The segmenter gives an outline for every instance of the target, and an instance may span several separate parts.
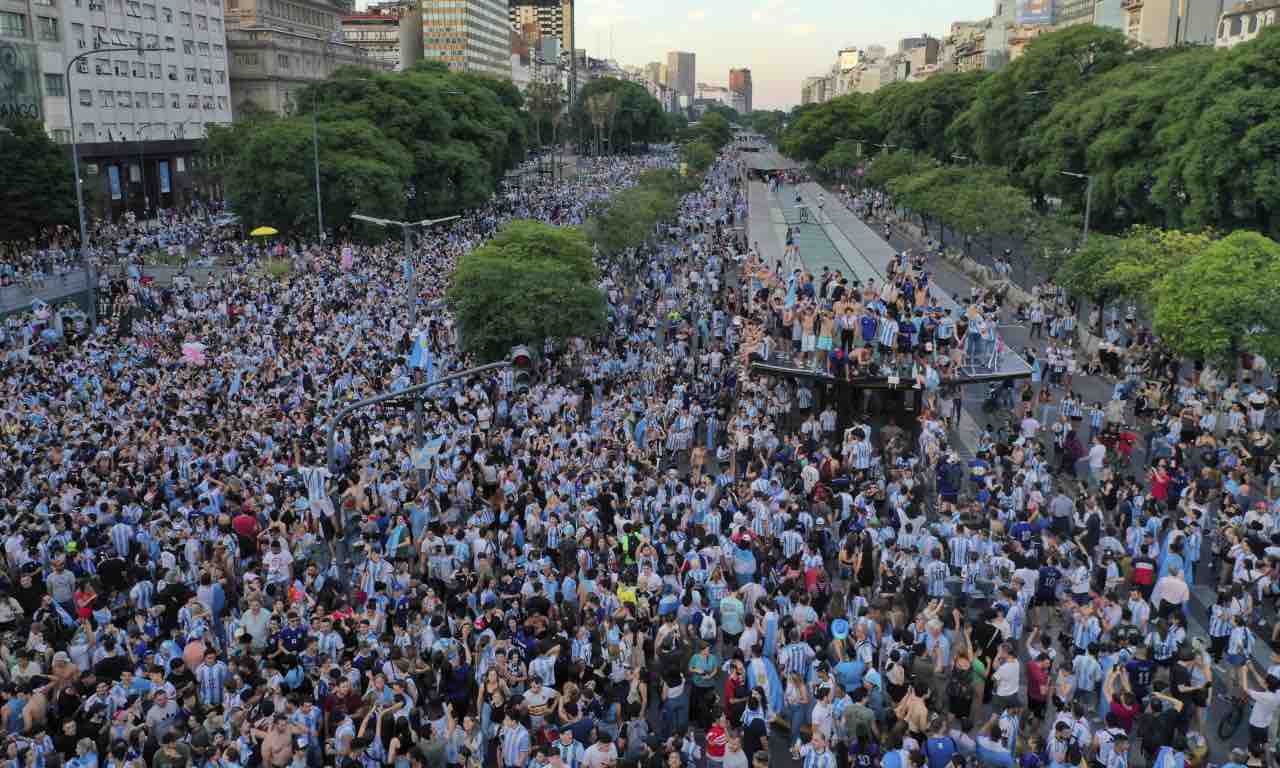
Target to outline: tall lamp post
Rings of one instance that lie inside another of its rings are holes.
[[[80,239],[81,258],[86,269],[90,298],[90,327],[96,327],[98,309],[97,282],[96,270],[89,256],[88,234],[83,191],[83,181],[79,168],[79,159],[74,112],[75,97],[71,81],[72,71],[77,63],[93,55],[114,52],[135,52],[141,57],[144,53],[159,52],[174,52],[176,48],[145,48],[140,44],[136,46],[126,46],[122,45],[97,47],[74,56],[67,63],[64,80],[66,86],[72,155],[73,175],[76,194]]]
[[[457,215],[434,219],[428,219],[416,222],[406,222],[374,217],[353,213],[350,218],[383,227],[399,227],[403,234],[403,257],[409,265],[411,258],[411,234],[414,229],[425,228],[461,218]],[[424,439],[425,425],[425,417],[421,398],[414,398],[414,448],[421,448]],[[409,293],[409,320],[412,327],[417,331],[417,311],[418,297],[416,287],[416,272],[410,265],[407,289]],[[418,469],[419,488],[426,484],[425,470]],[[421,384],[421,369],[414,371],[415,384]]]
[[[146,185],[144,156],[143,149],[145,140],[144,135],[145,129],[158,124],[153,122],[147,122],[137,126],[138,151],[140,182],[144,200],[143,215],[144,220],[146,219],[149,211],[149,195]]]
[[[1085,205],[1081,243],[1082,247],[1087,241],[1089,231],[1092,195],[1094,186],[1094,181],[1091,175],[1085,173],[1063,170],[1059,172],[1062,175],[1086,180]]]

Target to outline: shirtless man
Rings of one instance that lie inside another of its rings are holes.
[[[252,736],[261,740],[261,754],[264,765],[274,768],[280,768],[289,764],[292,760],[294,747],[289,725],[286,719],[282,716],[276,715],[265,729],[254,729]]]

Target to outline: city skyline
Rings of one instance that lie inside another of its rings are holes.
[[[901,0],[892,4],[853,4],[836,0],[644,0],[577,0],[579,45],[594,55],[607,56],[625,64],[642,66],[650,61],[664,61],[668,50],[690,51],[697,56],[698,81],[727,85],[731,68],[751,68],[755,109],[787,109],[799,103],[803,78],[828,70],[838,49],[879,44],[891,47],[899,38],[924,33],[943,36],[954,21],[983,18],[993,13],[994,0]]]

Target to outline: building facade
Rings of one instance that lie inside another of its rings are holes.
[[[51,136],[60,141],[72,140],[71,112],[75,117],[75,139],[81,143],[135,141],[142,137],[155,140],[203,137],[207,125],[228,123],[231,117],[227,55],[222,7],[215,0],[0,0],[0,52],[9,70],[6,80],[26,79],[26,102],[19,112],[42,120]],[[130,49],[75,58],[101,47],[144,48],[142,54]],[[6,82],[5,90],[17,95],[18,90]],[[0,111],[16,107],[0,105]]]
[[[423,28],[423,59],[445,62],[452,69],[487,74],[506,79],[511,74],[509,9],[506,0],[422,0]]]
[[[667,77],[666,84],[675,90],[680,96],[682,100],[682,107],[691,106],[696,96],[696,61],[694,53],[673,51],[667,53]]]
[[[235,111],[256,108],[287,115],[295,110],[297,92],[311,83],[325,79],[341,66],[381,68],[365,51],[342,40],[341,18],[346,14],[346,7],[321,0],[226,0],[227,46],[231,56],[231,97]]]
[[[574,8],[572,0],[512,0],[508,10],[511,28],[531,43],[536,42],[529,39],[529,31],[536,28],[539,38],[554,38],[560,41],[561,48],[565,50],[573,50],[573,12]]]
[[[747,113],[753,111],[753,91],[751,70],[746,68],[731,69],[729,73],[729,89],[737,95],[737,99],[741,104],[740,112]]]
[[[1280,0],[1250,0],[1249,2],[1239,3],[1224,11],[1220,18],[1215,45],[1221,48],[1227,48],[1254,39],[1266,28],[1280,23]]]
[[[400,49],[400,14],[393,9],[379,9],[363,14],[351,14],[341,18],[343,42],[365,51],[371,59],[387,69],[402,69]]]
[[[1053,17],[1054,28],[1064,28],[1077,25],[1093,23],[1095,11],[1096,0],[1056,0],[1052,9]]]
[[[1150,48],[1161,48],[1184,44],[1216,44],[1218,24],[1224,10],[1224,0],[1123,0],[1122,7],[1126,15],[1125,27],[1126,35],[1133,41]]]

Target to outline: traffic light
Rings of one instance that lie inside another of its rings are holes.
[[[523,345],[512,347],[509,358],[512,363],[513,373],[512,381],[514,391],[519,392],[529,391],[533,382],[534,366],[534,359],[528,348]]]

